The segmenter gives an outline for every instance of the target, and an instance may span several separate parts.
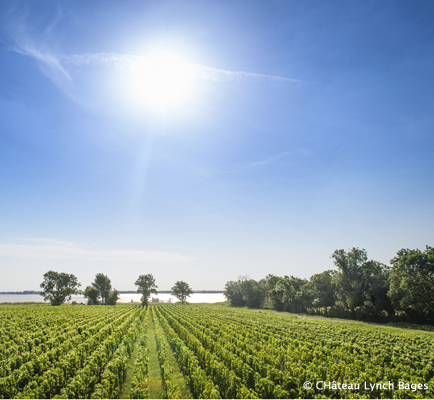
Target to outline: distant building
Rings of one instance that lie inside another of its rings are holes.
[[[152,302],[159,303],[159,298],[152,298]]]

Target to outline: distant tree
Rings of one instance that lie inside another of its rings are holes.
[[[137,292],[142,294],[141,299],[141,303],[142,309],[145,305],[147,310],[148,307],[149,299],[151,293],[157,294],[158,293],[156,289],[159,287],[155,285],[155,280],[152,274],[147,274],[145,275],[140,275],[138,279],[136,280],[135,285],[138,286]]]
[[[116,305],[116,304],[120,297],[119,298],[119,294],[118,290],[114,289],[109,295],[107,301],[107,305]]]
[[[278,281],[270,294],[270,296],[276,304],[281,304],[282,310],[290,312],[297,313],[305,311],[306,307],[305,303],[302,297],[302,287],[308,283],[307,279],[303,279],[292,276],[288,277],[286,275]]]
[[[259,283],[262,287],[262,288],[265,292],[266,295],[263,304],[263,308],[276,309],[282,309],[279,304],[277,304],[275,300],[271,296],[272,291],[275,287],[276,285],[282,278],[278,276],[276,276],[272,274],[268,274],[265,278],[259,281]]]
[[[390,267],[374,260],[370,260],[363,264],[362,285],[362,291],[363,303],[361,307],[361,311],[364,319],[371,320],[377,319],[380,315],[385,313],[389,316],[394,316],[394,308],[388,294],[390,287],[389,281],[390,271]]]
[[[338,267],[339,271],[337,278],[337,295],[341,305],[345,308],[349,308],[353,314],[355,309],[355,308],[363,304],[362,287],[361,288],[363,271],[362,266],[368,259],[366,251],[367,250],[354,247],[347,253],[344,249],[337,250],[332,254],[331,258],[334,259],[334,264]]]
[[[99,295],[99,291],[91,286],[89,284],[84,291],[84,297],[88,299],[88,305],[96,305],[100,304],[99,299],[98,301]]]
[[[307,307],[316,313],[326,313],[328,308],[334,306],[336,301],[336,290],[335,279],[336,271],[329,270],[312,276],[307,284],[303,286],[302,290],[303,294],[303,298]]]
[[[52,305],[57,306],[63,304],[66,300],[70,300],[72,294],[80,294],[79,288],[81,285],[73,274],[61,273],[51,270],[43,275],[44,281],[39,285],[43,290],[39,293],[44,297],[44,300],[49,300]]]
[[[88,305],[96,305],[100,304],[105,305],[116,305],[116,303],[119,298],[119,293],[116,289],[112,290],[111,280],[105,275],[101,273],[95,275],[95,279],[91,286],[87,286],[84,292],[84,296],[88,299]]]
[[[98,293],[98,297],[101,297],[101,304],[107,304],[108,299],[112,288],[111,284],[111,280],[105,275],[101,273],[97,273],[99,274],[96,274],[94,282],[93,281],[92,286]]]
[[[434,248],[427,245],[425,251],[418,250],[402,249],[397,252],[397,256],[390,261],[392,265],[389,279],[390,283],[390,288],[388,294],[396,310],[405,312],[411,320],[421,323],[434,323]]]
[[[225,288],[224,295],[230,302],[231,306],[238,307],[240,307],[245,306],[245,301],[243,298],[241,287],[242,282],[246,281],[248,277],[244,277],[240,276],[237,281],[229,281],[225,284]]]
[[[173,287],[170,289],[172,290],[171,294],[178,298],[182,303],[183,304],[187,297],[190,297],[193,293],[193,291],[187,283],[183,281],[177,281]]]
[[[246,306],[250,308],[262,308],[266,295],[265,287],[263,285],[252,279],[248,279],[243,281],[240,286],[243,299]]]
[[[250,308],[260,308],[264,306],[267,295],[267,285],[268,279],[274,280],[270,274],[265,280],[258,282],[245,276],[239,276],[237,281],[228,281],[225,286],[224,296],[230,301],[231,306],[246,306]]]
[[[332,255],[335,264],[339,270],[336,276],[336,280],[337,295],[338,299],[337,303],[351,312],[351,316],[366,319],[375,319],[383,310],[390,314],[394,312],[387,294],[389,287],[388,277],[389,273],[389,267],[383,264],[373,260],[368,261],[366,250],[353,247],[348,253],[344,249],[336,250]],[[357,307],[357,315],[354,313]]]

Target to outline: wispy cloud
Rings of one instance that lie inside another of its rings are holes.
[[[87,249],[82,245],[71,242],[67,242],[56,239],[21,239],[20,242],[27,242],[27,244],[18,243],[10,244],[0,244],[0,256],[29,260],[34,259],[82,260],[93,261],[113,261],[136,262],[173,263],[185,262],[193,260],[193,258],[182,254],[176,253],[136,250],[101,250],[95,249],[91,250]]]
[[[61,58],[63,62],[77,66],[97,64],[122,68],[132,68],[138,64],[146,63],[147,57],[126,54],[110,53],[87,53],[85,54],[78,54],[67,56]],[[201,79],[214,81],[244,79],[264,79],[275,80],[285,82],[302,82],[304,81],[278,76],[254,73],[243,71],[234,71],[215,68],[197,64],[187,63],[186,65],[189,67],[195,77]]]
[[[78,102],[83,103],[85,99],[80,99],[68,67],[74,66],[103,65],[116,68],[127,69],[139,67],[148,61],[146,57],[129,54],[122,54],[111,52],[101,52],[67,55],[61,54],[59,45],[52,47],[55,42],[54,31],[58,24],[67,14],[59,2],[53,21],[42,32],[36,33],[34,27],[28,20],[29,9],[25,12],[12,12],[4,25],[7,31],[9,44],[5,43],[5,49],[31,58],[37,62],[42,72],[64,93]],[[284,82],[301,83],[306,81],[280,76],[222,69],[191,63],[185,63],[194,78],[211,81],[244,80],[268,80]]]
[[[42,70],[46,75],[52,79],[57,82],[63,81],[65,80],[72,81],[71,77],[65,70],[62,66],[58,58],[54,55],[47,52],[43,52],[36,47],[31,41],[27,39],[28,40],[16,40],[16,46],[10,48],[10,50],[33,58],[37,60],[40,64]]]
[[[281,159],[286,157],[299,155],[303,156],[307,156],[311,155],[311,151],[307,149],[302,148],[290,151],[281,152],[267,158],[260,160],[238,164],[238,166],[232,169],[226,170],[224,172],[241,172],[247,170],[261,167],[269,165],[274,163]]]
[[[34,37],[28,34],[24,23],[19,23],[14,26],[9,33],[10,40],[10,44],[6,46],[6,50],[20,54],[31,58],[37,62],[42,73],[46,76],[63,92],[73,98],[73,81],[70,75],[63,66],[58,55],[47,47],[44,41],[38,40]],[[47,34],[49,33],[55,24],[47,28]]]

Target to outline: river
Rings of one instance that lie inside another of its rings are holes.
[[[43,297],[36,294],[0,294],[0,303],[12,303],[35,302],[44,302]],[[226,299],[222,293],[194,293],[188,298],[188,302],[193,303],[213,303],[226,301]],[[140,302],[141,295],[137,293],[120,293],[118,302],[123,303],[136,302]],[[160,302],[174,302],[178,300],[169,293],[162,293],[157,295],[153,295],[154,298],[158,298]],[[83,295],[73,295],[70,302],[73,301],[86,303],[87,301]]]

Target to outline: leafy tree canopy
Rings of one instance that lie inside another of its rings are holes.
[[[177,281],[173,287],[171,288],[172,292],[171,294],[178,298],[182,303],[183,304],[187,297],[190,297],[193,292],[193,291],[187,283],[183,281]]]
[[[107,301],[107,305],[116,305],[116,304],[120,297],[119,294],[118,290],[114,289],[109,295]]]
[[[347,252],[343,249],[337,250],[331,256],[334,260],[334,264],[338,267],[339,272],[336,276],[336,285],[338,304],[345,308],[348,307],[353,314],[358,307],[364,315],[370,315],[373,319],[382,309],[389,313],[393,312],[390,301],[387,295],[389,289],[388,276],[390,268],[383,264],[373,260],[368,261],[367,250],[354,247]]]
[[[105,305],[115,305],[119,297],[119,293],[116,289],[112,290],[111,280],[105,275],[99,272],[95,277],[95,279],[91,286],[87,286],[84,292],[84,296],[88,299],[88,305],[96,305],[100,304]]]
[[[390,289],[388,293],[395,308],[400,311],[404,311],[411,319],[417,322],[434,323],[434,248],[427,245],[425,251],[418,250],[402,249],[397,252],[397,256],[391,260],[392,268],[390,272]]]
[[[141,294],[142,294],[141,300],[142,306],[142,307],[146,306],[146,308],[148,308],[149,298],[151,294],[151,293],[158,294],[157,290],[155,290],[159,287],[155,284],[155,280],[152,274],[142,274],[144,275],[140,275],[138,279],[136,280],[135,285],[138,286],[137,292]]]
[[[327,309],[327,307],[333,307],[336,301],[336,288],[335,284],[336,276],[336,271],[328,270],[321,273],[313,275],[310,279],[308,283],[302,289],[306,298],[306,295],[310,302],[312,307],[316,309]]]
[[[99,299],[98,301],[99,295],[99,291],[90,285],[86,287],[86,288],[84,291],[84,297],[88,299],[88,305],[95,305],[100,304]]]
[[[101,273],[97,273],[99,274],[96,274],[94,282],[93,281],[92,286],[98,293],[98,297],[101,297],[101,303],[103,304],[107,304],[110,293],[112,288],[111,281],[107,276]]]
[[[245,306],[245,301],[243,298],[243,294],[241,290],[241,286],[242,282],[246,281],[248,277],[244,277],[240,276],[237,281],[229,281],[225,284],[225,288],[224,295],[230,302],[231,306]]]
[[[61,273],[54,271],[50,270],[43,275],[44,280],[39,286],[43,289],[40,293],[44,298],[44,300],[49,300],[52,305],[57,306],[63,304],[66,300],[70,300],[72,294],[80,294],[79,288],[81,285],[73,274]]]
[[[290,312],[303,312],[305,307],[301,298],[302,293],[301,288],[309,282],[307,280],[292,276],[288,277],[286,275],[278,281],[272,291],[271,296],[276,304],[282,303],[283,310]]]

